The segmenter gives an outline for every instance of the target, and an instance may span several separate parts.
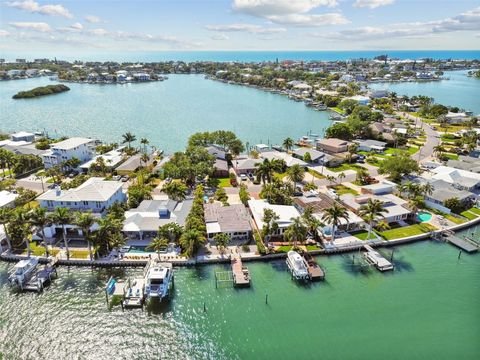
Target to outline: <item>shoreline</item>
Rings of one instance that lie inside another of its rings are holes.
[[[419,241],[432,239],[432,236],[448,231],[454,232],[471,228],[476,225],[480,224],[480,217],[476,218],[464,223],[425,233],[391,240],[373,241],[374,242],[366,241],[349,245],[337,246],[331,248],[308,251],[308,253],[315,256],[330,255],[336,255],[360,250],[366,245],[376,248],[384,248],[397,245],[407,245]],[[118,268],[145,267],[149,260],[113,260],[109,261],[101,260],[89,260],[75,259],[71,260],[63,259],[58,259],[57,264],[63,266],[73,266],[103,268]],[[164,261],[172,263],[173,267],[187,267],[200,265],[227,264],[231,262],[231,255],[226,255],[221,258],[207,259],[193,259]],[[245,256],[240,255],[243,262],[252,262],[261,261],[266,262],[281,259],[286,257],[288,253],[278,253],[274,254]],[[0,254],[0,261],[7,263],[17,262],[29,258],[25,255],[6,255]],[[38,256],[39,263],[46,264],[50,262],[51,258]]]

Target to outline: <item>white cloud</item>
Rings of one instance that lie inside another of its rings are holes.
[[[442,20],[426,22],[391,24],[385,27],[373,27],[369,26],[345,30],[337,32],[320,34],[310,34],[313,36],[341,40],[372,40],[390,38],[430,37],[436,34],[459,31],[476,31],[480,30],[480,7],[479,7],[456,16]]]
[[[311,11],[320,7],[335,7],[339,4],[337,0],[234,0],[232,7],[235,10],[249,15],[266,19],[274,23],[285,25],[290,25],[304,27],[310,27],[328,25],[336,25],[350,23],[340,12],[334,12],[319,14],[312,14]]]
[[[228,40],[230,39],[228,35],[224,34],[216,34],[210,37],[212,38],[210,39],[220,41]]]
[[[206,25],[205,28],[210,31],[233,32],[245,32],[257,34],[278,33],[284,32],[287,30],[284,28],[267,28],[259,25],[240,23],[239,24],[217,25]]]
[[[342,14],[338,13],[327,13],[325,14],[295,14],[280,16],[270,16],[269,19],[273,22],[286,25],[290,25],[304,27],[311,27],[329,25],[337,25],[348,24],[350,21],[343,16]]]
[[[235,10],[259,17],[267,17],[274,15],[278,16],[299,13],[305,13],[322,6],[327,7],[334,7],[338,5],[338,0],[234,0],[232,5]]]
[[[84,20],[90,23],[99,23],[103,21],[97,16],[92,15],[89,15],[85,16]]]
[[[10,33],[8,31],[0,29],[0,37],[6,37],[10,35]]]
[[[44,33],[52,31],[51,27],[46,23],[42,22],[10,22],[9,25],[13,27],[18,29],[35,31],[40,32],[44,32]]]
[[[5,3],[9,7],[15,8],[26,11],[32,13],[37,13],[45,15],[57,16],[61,16],[67,18],[73,18],[73,15],[64,6],[60,5],[50,5],[52,4],[41,5],[37,2],[32,0],[26,0],[22,1],[13,1]]]
[[[75,23],[70,26],[72,29],[81,30],[83,29],[83,25],[81,23],[77,22]]]
[[[367,7],[371,9],[374,9],[379,7],[393,4],[396,0],[356,0],[356,2],[352,5],[355,7],[362,8]]]
[[[88,33],[93,35],[102,36],[107,35],[109,32],[106,30],[102,28],[98,28],[94,29],[88,30]]]

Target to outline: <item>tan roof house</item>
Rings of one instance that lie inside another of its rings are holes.
[[[316,146],[318,150],[324,151],[326,153],[335,154],[345,152],[349,151],[348,150],[348,145],[350,144],[348,141],[335,138],[328,138],[326,139],[321,139],[317,140]]]

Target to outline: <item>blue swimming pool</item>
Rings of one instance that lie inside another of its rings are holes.
[[[422,222],[427,222],[431,220],[432,218],[432,214],[428,212],[420,212],[417,214],[417,218]]]

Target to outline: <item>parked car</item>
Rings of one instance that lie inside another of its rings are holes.
[[[121,177],[120,175],[114,175],[112,178],[113,180],[118,181],[122,178]]]
[[[246,181],[248,179],[246,175],[244,174],[240,174],[240,178],[242,181]]]
[[[253,173],[248,173],[247,175],[249,179],[253,182],[254,181],[254,177]]]

